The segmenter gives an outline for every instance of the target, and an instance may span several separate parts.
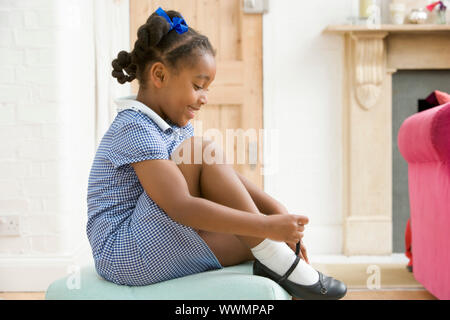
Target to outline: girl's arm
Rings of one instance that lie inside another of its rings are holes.
[[[132,164],[142,186],[151,199],[169,215],[176,222],[193,228],[212,232],[225,233],[262,238],[269,238],[276,241],[290,242],[294,244],[302,238],[303,224],[308,223],[308,218],[300,215],[278,215],[268,216],[261,213],[251,213],[225,206],[203,198],[191,196],[186,180],[173,160],[146,160]]]
[[[287,214],[288,212],[284,205],[278,201],[262,190],[252,182],[246,178],[241,174],[239,172],[235,171],[241,182],[242,182],[261,213],[268,215],[277,214]]]
[[[183,214],[172,215],[179,223],[193,227],[193,228],[213,232],[225,233],[263,238],[267,236],[267,229],[269,226],[265,225],[265,218],[268,218],[262,214],[251,214],[247,212],[228,207],[201,197],[190,197],[183,202],[177,211]]]

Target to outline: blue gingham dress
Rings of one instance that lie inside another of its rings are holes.
[[[89,176],[87,198],[88,210],[87,235],[92,249],[96,270],[105,279],[117,284],[133,286],[147,285],[204,271],[223,268],[214,254],[200,236],[190,227],[175,222],[149,197],[141,185],[130,163],[151,159],[169,159],[172,153],[182,141],[193,136],[193,125],[189,123],[183,128],[169,121],[165,121],[149,108],[135,100],[135,95],[116,100],[119,112],[103,137],[97,150]]]

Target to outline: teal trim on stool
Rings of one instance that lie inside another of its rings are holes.
[[[54,281],[48,288],[46,292],[46,300],[147,300],[274,300],[290,300],[291,296],[278,284],[267,278],[253,275],[252,268],[253,262],[248,262],[243,264],[191,275],[146,286],[126,286],[114,284],[103,279],[97,274],[93,265],[80,268],[80,289],[69,289],[66,283],[70,276]]]

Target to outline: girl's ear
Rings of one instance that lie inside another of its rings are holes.
[[[150,81],[158,88],[162,88],[165,84],[167,79],[167,70],[164,65],[160,62],[155,62],[152,66],[149,72],[150,77]]]

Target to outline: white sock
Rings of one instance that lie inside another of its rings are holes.
[[[250,250],[255,258],[268,268],[282,277],[291,266],[296,258],[295,253],[285,242],[278,242],[268,239],[266,239]],[[319,280],[319,276],[316,270],[302,259],[301,259],[296,267],[287,279],[301,285],[310,285],[314,284]]]

